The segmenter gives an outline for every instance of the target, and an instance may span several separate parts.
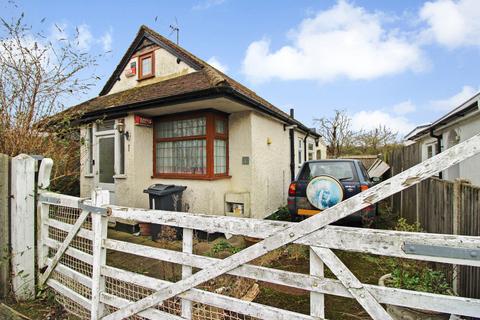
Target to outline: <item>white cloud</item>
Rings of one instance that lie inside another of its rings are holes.
[[[416,45],[393,30],[388,30],[383,27],[380,14],[367,12],[364,8],[354,6],[346,1],[340,0],[337,4],[325,11],[320,12],[312,18],[304,19],[298,27],[289,33],[292,43],[275,51],[271,51],[269,39],[264,39],[251,43],[248,48],[243,63],[243,72],[252,81],[261,82],[276,78],[287,80],[307,79],[314,80],[329,81],[341,76],[353,79],[372,79],[409,70],[421,70],[425,65],[421,50]]]
[[[351,117],[352,121],[352,129],[356,131],[359,130],[369,130],[377,128],[381,125],[389,128],[393,131],[399,134],[403,135],[411,131],[416,125],[411,122],[403,116],[396,116],[381,110],[364,110],[353,114]]]
[[[220,5],[224,3],[226,1],[224,0],[204,0],[202,1],[201,1],[196,5],[192,8],[195,10],[204,10],[214,6]]]
[[[398,103],[392,107],[392,108],[395,114],[400,115],[402,115],[414,112],[416,110],[416,106],[409,100]]]
[[[228,66],[224,64],[223,64],[219,61],[217,57],[213,56],[207,60],[207,63],[211,65],[222,72],[225,73],[228,71]]]
[[[476,88],[466,85],[462,87],[461,91],[457,93],[450,97],[443,99],[431,101],[431,106],[435,109],[441,111],[448,111],[458,106],[470,98],[477,93],[478,93],[479,89],[474,89]]]
[[[104,51],[109,52],[107,51],[111,51],[112,47],[113,37],[112,39],[112,34],[113,32],[111,27],[107,32],[104,33],[104,34],[99,40],[102,46]]]
[[[84,50],[90,50],[91,44],[93,40],[93,35],[91,34],[89,25],[85,24],[84,24],[77,26],[77,45],[79,49]]]
[[[90,51],[95,44],[101,46],[104,51],[111,51],[112,47],[113,39],[113,28],[111,27],[106,31],[105,31],[103,35],[98,37],[92,34],[90,26],[87,24],[82,24],[76,27],[73,36],[71,33],[71,29],[69,29],[69,25],[66,23],[53,23],[50,28],[50,34],[48,38],[52,41],[52,43],[59,41],[70,41],[75,46],[79,49],[83,51]]]
[[[447,0],[438,0],[425,3],[422,7],[419,14],[421,19],[427,23],[428,27],[423,36],[437,42],[442,45],[452,48],[471,45],[480,46],[480,1],[476,0],[461,0],[457,1]]]

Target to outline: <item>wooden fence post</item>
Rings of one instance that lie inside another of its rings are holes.
[[[37,186],[38,190],[37,207],[37,237],[36,241],[37,255],[37,267],[38,271],[37,282],[40,283],[40,276],[47,266],[47,261],[49,249],[45,242],[48,237],[49,226],[46,223],[49,217],[49,204],[46,204],[39,201],[40,194],[48,188],[50,184],[50,175],[53,164],[53,160],[49,158],[44,158],[41,163],[39,168]]]
[[[101,273],[102,267],[106,265],[106,250],[103,245],[104,240],[107,238],[108,224],[108,217],[97,213],[90,213],[92,220],[93,239],[92,243],[93,249],[92,295],[91,318],[93,320],[101,319],[105,313],[105,308],[104,304],[100,302],[101,293],[105,291],[105,280]],[[100,206],[109,204],[109,190],[94,190],[92,193],[92,204],[95,206]]]
[[[471,183],[467,180],[458,178],[454,180],[453,191],[453,210],[452,215],[453,213],[453,219],[452,234],[456,235],[460,234],[461,227],[463,206],[462,202],[462,184],[467,184]],[[453,265],[453,283],[452,285],[454,293],[458,293],[460,288],[459,286],[460,282],[459,275],[460,277],[459,269],[460,265]]]
[[[35,241],[34,237],[35,233],[35,171],[36,160],[28,155],[21,154],[12,159],[11,190],[12,194],[11,205],[11,220],[12,272],[13,276],[12,283],[14,295],[17,300],[26,300],[35,298]]]
[[[324,294],[314,292],[310,292],[310,314],[312,317],[316,317],[320,319],[325,319],[325,307]],[[311,248],[309,249],[310,255],[309,253],[310,261],[310,274],[317,277],[324,278],[324,263],[316,253]]]
[[[0,299],[4,298],[8,295],[10,286],[9,287],[10,277],[10,255],[9,232],[10,217],[9,214],[9,201],[10,197],[9,188],[9,159],[8,155],[0,154]]]
[[[183,253],[193,253],[193,229],[183,228]],[[182,299],[181,303],[182,311],[182,317],[186,319],[192,319],[192,302],[188,300]],[[182,265],[182,279],[186,279],[192,275],[192,267],[190,266]]]

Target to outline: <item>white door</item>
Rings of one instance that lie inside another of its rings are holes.
[[[102,132],[102,134],[97,134],[96,139],[96,155],[95,168],[95,187],[101,189],[110,191],[110,201],[113,205],[115,202],[115,182],[114,178],[115,172],[115,137],[113,132],[107,134]]]

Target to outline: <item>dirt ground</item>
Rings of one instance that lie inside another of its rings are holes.
[[[153,259],[126,254],[119,252],[108,252],[106,264],[161,279],[172,281],[178,281],[181,276],[181,266]],[[259,303],[305,314],[309,314],[310,306],[310,299],[308,291],[267,283],[259,282],[260,292],[253,302]],[[309,270],[308,248],[300,245],[287,245],[255,260],[254,264],[272,268],[308,274]],[[388,265],[389,258],[351,252],[337,251],[338,256],[345,264],[363,283],[376,284],[380,276],[389,272]],[[77,319],[64,313],[55,303],[52,295],[47,292],[41,298],[29,303],[15,303],[7,300],[8,304],[31,319]],[[224,258],[252,244],[241,237],[234,237],[228,240],[222,237],[212,241],[200,240],[194,240],[194,254]],[[325,295],[326,315],[327,319],[371,319],[354,299]],[[170,239],[165,239],[155,242],[145,236],[137,236],[124,232],[109,229],[108,234],[109,238],[155,247],[181,251],[182,245],[181,241]],[[383,217],[380,221],[380,228],[388,228],[391,219]],[[327,268],[324,276],[335,278]]]

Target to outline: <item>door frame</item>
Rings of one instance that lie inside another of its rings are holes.
[[[116,144],[115,129],[112,130],[96,131],[94,135],[96,148],[95,149],[95,159],[94,178],[94,182],[95,188],[99,188],[101,189],[110,191],[110,193],[115,193],[115,179],[113,183],[103,183],[99,181],[100,154],[100,145],[99,140],[102,138],[114,138],[114,156],[113,161],[114,173],[112,177],[114,180],[115,172],[115,168]]]

